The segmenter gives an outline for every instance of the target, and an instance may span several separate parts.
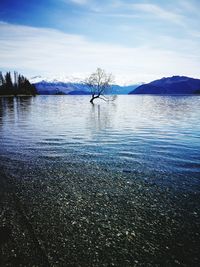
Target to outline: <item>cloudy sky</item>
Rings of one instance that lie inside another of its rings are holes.
[[[164,76],[181,75],[200,78],[200,0],[194,0],[90,0],[0,0],[0,70],[16,70],[30,77],[35,75],[50,76],[72,75],[81,76],[87,75],[98,67],[102,68],[114,74],[117,81],[128,82],[147,82]]]

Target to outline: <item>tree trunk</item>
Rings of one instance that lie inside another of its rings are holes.
[[[93,104],[94,104],[93,101],[94,101],[94,97],[93,96],[90,100],[90,103]]]
[[[93,100],[94,102],[94,99],[101,97],[98,95],[94,96],[93,94],[91,100],[90,98],[90,103],[93,104],[94,104]]]

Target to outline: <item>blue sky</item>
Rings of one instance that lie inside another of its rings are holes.
[[[126,82],[145,82],[165,76],[178,75],[185,75],[200,78],[200,13],[200,0],[170,0],[166,1],[134,0],[103,0],[99,1],[95,0],[19,0],[0,0],[0,61],[2,70],[18,70],[29,76],[40,75],[48,76],[71,75],[77,75],[86,76],[97,67],[101,67],[114,74],[117,81]]]

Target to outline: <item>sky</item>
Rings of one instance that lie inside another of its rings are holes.
[[[87,76],[98,67],[102,68],[114,75],[117,83],[125,84],[147,82],[164,77],[176,75],[183,75],[200,79],[200,0],[97,0],[0,0],[0,71],[16,70],[29,77],[40,75],[45,77],[76,76],[82,77]]]

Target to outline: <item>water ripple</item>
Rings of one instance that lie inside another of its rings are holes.
[[[0,127],[1,149],[3,154],[8,153],[12,159],[13,151],[23,158],[30,157],[35,158],[39,157],[43,160],[66,161],[70,162],[75,160],[81,162],[91,161],[102,165],[109,165],[111,169],[122,164],[126,167],[127,172],[136,169],[140,168],[146,173],[152,176],[152,169],[156,172],[167,172],[173,174],[188,172],[195,175],[199,172],[200,130],[199,97],[175,97],[177,98],[164,97],[136,96],[138,97],[124,96],[119,97],[116,104],[103,104],[100,106],[91,106],[88,102],[88,97],[53,98],[52,97],[35,97],[32,101],[25,100],[21,104],[20,99],[0,107]],[[3,102],[11,101],[4,98]]]

